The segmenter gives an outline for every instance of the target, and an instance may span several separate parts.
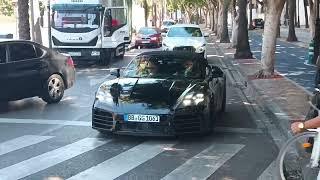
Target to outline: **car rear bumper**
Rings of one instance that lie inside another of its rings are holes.
[[[92,114],[92,128],[104,132],[110,132],[116,134],[124,135],[145,136],[174,136],[179,135],[190,134],[201,133],[207,130],[207,126],[205,124],[203,116],[201,111],[184,111],[174,115],[160,115],[160,123],[153,123],[127,122],[123,120],[123,114],[115,114],[98,108],[94,108]]]

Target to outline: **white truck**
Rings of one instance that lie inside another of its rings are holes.
[[[112,57],[116,57],[123,58],[125,51],[125,45],[130,44],[131,38],[129,32],[130,32],[128,20],[128,6],[126,0],[51,0],[51,36],[50,41],[52,48],[57,50],[60,52],[69,54],[76,60],[96,60],[103,65],[107,65],[110,61]]]

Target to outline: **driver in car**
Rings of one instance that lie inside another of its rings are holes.
[[[140,76],[150,76],[154,75],[158,72],[158,68],[156,64],[151,60],[150,59],[150,58],[146,56],[142,56],[142,57],[138,66],[138,69],[137,74]]]

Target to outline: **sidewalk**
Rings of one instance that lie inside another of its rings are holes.
[[[256,32],[250,32],[252,50],[256,58],[257,59],[234,59],[235,49],[230,48],[230,44],[213,43],[219,51],[218,57],[222,57],[223,63],[227,70],[233,77],[237,79],[237,86],[241,87],[242,91],[247,97],[249,106],[257,106],[268,116],[268,120],[261,120],[265,124],[272,124],[278,130],[280,130],[282,138],[277,139],[273,138],[280,149],[286,139],[292,136],[290,128],[290,124],[294,121],[304,120],[309,107],[308,98],[312,93],[291,79],[296,75],[293,74],[300,75],[309,72],[309,76],[303,76],[309,85],[314,80],[313,71],[310,69],[315,67],[304,65],[304,60],[297,58],[283,58],[289,54],[277,53],[276,66],[276,73],[279,77],[271,79],[256,79],[254,75],[258,70],[259,72],[261,66],[259,58],[261,57],[261,42],[254,40],[262,37]],[[299,48],[292,44],[285,44],[291,47],[291,51],[285,53],[295,54]],[[277,51],[283,47],[283,42],[278,41]],[[212,37],[211,42],[216,42],[215,37]],[[286,69],[287,73],[280,73]],[[268,132],[272,135],[275,132]]]
[[[294,42],[288,42],[282,39],[278,39],[277,43],[276,52],[276,60],[275,67],[278,72],[282,75],[293,81],[299,85],[303,87],[310,92],[312,92],[314,87],[314,80],[316,72],[316,66],[307,64],[307,57],[308,49],[304,47],[299,46]],[[262,43],[262,36],[260,31],[249,31],[249,37],[251,41],[250,44],[252,53],[256,59],[261,59]],[[306,37],[309,32],[305,32]],[[282,33],[282,37],[286,36]],[[302,37],[297,37],[300,38]]]

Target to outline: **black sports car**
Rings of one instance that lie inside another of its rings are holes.
[[[224,111],[226,106],[226,78],[224,73],[218,66],[209,66],[206,60],[201,56],[193,53],[172,51],[172,52],[157,51],[143,53],[134,58],[120,75],[120,69],[112,70],[110,74],[117,77],[116,79],[107,81],[101,85],[96,93],[96,97],[94,102],[92,116],[92,127],[102,132],[112,132],[118,134],[146,135],[159,136],[172,136],[191,133],[205,133],[213,131],[213,124],[216,118],[217,113]]]

